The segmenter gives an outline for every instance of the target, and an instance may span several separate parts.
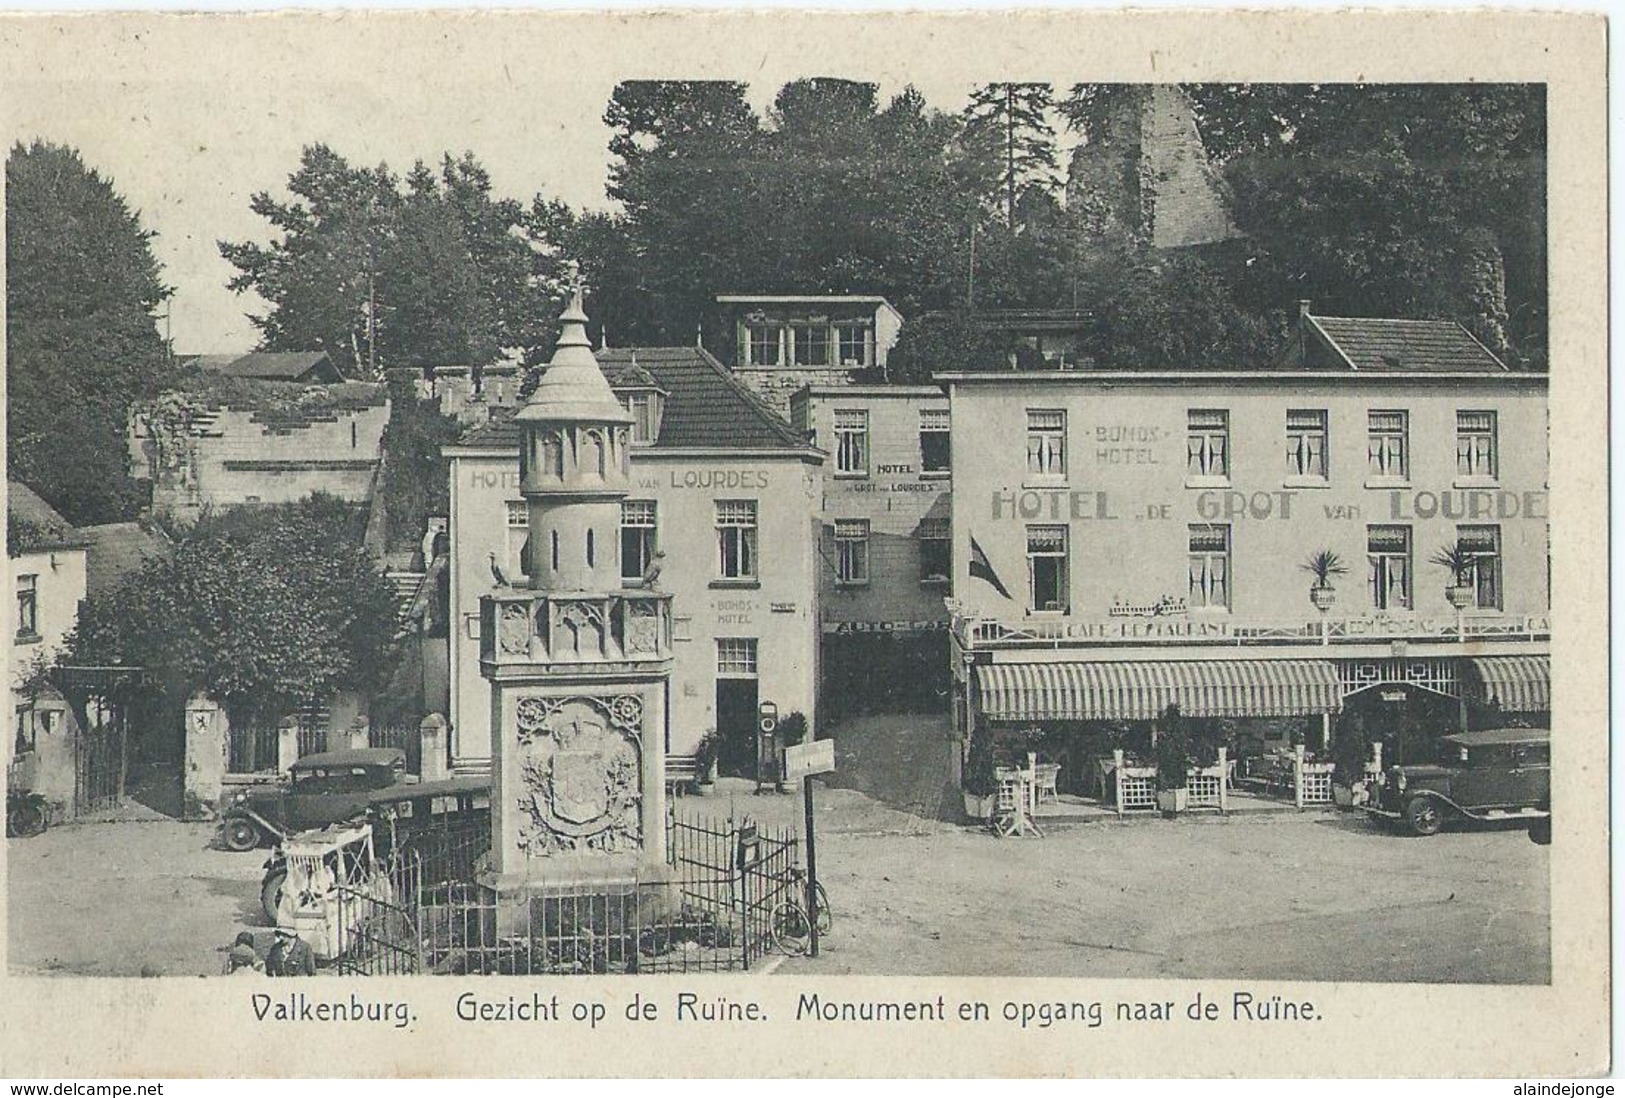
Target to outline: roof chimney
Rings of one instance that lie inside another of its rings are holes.
[[[1312,301],[1307,299],[1300,299],[1298,302],[1298,314],[1300,318],[1307,319],[1310,315]]]

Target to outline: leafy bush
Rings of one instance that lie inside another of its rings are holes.
[[[449,508],[447,469],[440,448],[455,442],[462,431],[457,418],[440,413],[437,402],[418,399],[412,387],[410,372],[402,371],[391,375],[391,415],[383,436],[384,462],[381,490],[387,521],[387,547],[394,550],[412,545],[422,536],[428,516],[446,514]]]
[[[963,791],[973,796],[991,796],[996,790],[995,766],[993,736],[991,730],[984,724],[979,723],[971,731],[962,780]]]
[[[779,742],[787,746],[799,745],[807,741],[808,721],[805,715],[799,711],[793,711],[780,719],[778,726],[778,734]]]
[[[1155,748],[1158,786],[1162,789],[1169,790],[1186,788],[1188,784],[1187,769],[1190,763],[1190,738],[1177,704],[1170,704],[1157,719],[1157,740]]]

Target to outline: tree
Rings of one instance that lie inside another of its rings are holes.
[[[443,156],[438,174],[419,161],[402,181],[381,164],[376,169],[356,168],[326,145],[307,146],[287,186],[294,200],[284,202],[260,191],[250,205],[281,234],[270,244],[221,242],[221,253],[240,271],[229,283],[236,292],[255,292],[272,306],[266,314],[251,317],[267,350],[325,350],[348,376],[374,378],[390,367],[454,364],[485,365],[511,352],[532,363],[544,360],[550,348],[560,282],[555,256],[528,239],[526,210],[518,201],[494,198],[488,175],[471,153]]]
[[[66,649],[76,663],[141,665],[158,681],[188,695],[201,689],[222,702],[234,721],[276,720],[293,708],[343,688],[367,691],[379,684],[387,670],[395,630],[393,598],[374,560],[360,547],[365,515],[333,497],[314,495],[297,503],[230,511],[202,519],[179,537],[171,555],[151,560],[133,578],[107,596],[86,601]]]
[[[1259,246],[1256,280],[1286,298],[1309,297],[1323,308],[1374,315],[1443,317],[1463,321],[1490,347],[1519,365],[1542,369],[1546,358],[1545,95],[1540,85],[1350,85],[1200,85],[1189,88],[1203,136],[1235,192],[1237,222]]]
[[[716,81],[627,81],[616,86],[603,119],[612,130],[609,196],[622,204],[628,245],[623,255],[632,267],[605,269],[599,279],[617,284],[612,293],[626,295],[631,287],[644,304],[624,339],[636,342],[689,343],[720,278],[750,286],[779,260],[768,242],[760,240],[756,188],[762,181],[750,172],[761,134],[760,121],[746,101],[744,83]]]
[[[127,416],[132,404],[162,387],[171,366],[154,315],[169,295],[151,248],[152,237],[121,196],[71,148],[37,141],[12,147],[6,165],[6,230],[9,475],[28,484],[73,523],[90,524],[131,517],[140,503],[125,466]]]
[[[1017,226],[1018,200],[1033,192],[1052,195],[1059,189],[1054,130],[1048,115],[1054,106],[1052,88],[1048,83],[991,83],[975,89],[965,111],[965,145],[989,163],[991,179],[990,194],[1004,208],[1006,226],[1012,230]]]

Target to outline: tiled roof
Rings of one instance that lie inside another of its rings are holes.
[[[698,347],[613,348],[596,353],[597,360],[611,383],[634,363],[668,394],[656,448],[705,448],[743,450],[805,448],[806,444],[792,427],[731,375],[711,354]],[[493,410],[493,421],[464,434],[459,445],[478,447],[518,447],[518,427],[511,422],[512,410]]]
[[[30,488],[16,480],[8,480],[7,503],[8,524],[12,527],[8,540],[15,542],[21,551],[29,552],[61,548],[81,547],[86,543],[81,533]]]
[[[1328,317],[1319,315],[1307,317],[1310,327],[1336,357],[1354,370],[1369,372],[1407,373],[1506,373],[1507,367],[1458,323],[1451,321]]]
[[[86,584],[87,596],[95,597],[115,589],[125,577],[139,570],[148,559],[167,555],[170,545],[162,535],[148,530],[135,521],[82,527],[81,532],[88,542]]]
[[[314,372],[311,380],[328,381],[340,380],[337,370],[330,363],[325,352],[256,352],[240,355],[199,355],[191,359],[190,363],[228,376],[277,381],[303,380]]]

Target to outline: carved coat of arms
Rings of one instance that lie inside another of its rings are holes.
[[[641,762],[636,728],[619,727],[625,699],[579,697],[526,708],[520,723],[532,726],[521,734],[520,843],[533,858],[564,851],[622,852],[641,846]]]

